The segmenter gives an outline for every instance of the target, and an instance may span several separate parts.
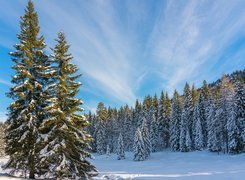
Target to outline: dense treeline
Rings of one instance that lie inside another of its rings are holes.
[[[212,152],[235,153],[240,153],[244,151],[245,145],[245,70],[241,71],[237,71],[230,75],[225,75],[219,80],[212,84],[208,84],[204,80],[202,88],[196,89],[194,85],[191,87],[186,83],[182,96],[176,90],[171,99],[167,93],[162,92],[159,99],[156,95],[152,97],[149,95],[145,97],[142,103],[136,100],[135,107],[124,106],[118,109],[110,107],[106,108],[103,103],[99,103],[95,114],[90,113],[86,115],[92,125],[87,130],[93,136],[94,140],[91,144],[93,151],[102,154],[106,153],[107,146],[111,152],[117,152],[118,146],[118,138],[120,133],[123,137],[124,151],[133,151],[135,155],[134,160],[143,160],[147,158],[150,152],[154,152],[169,148],[173,151],[179,151],[184,152],[207,149]]]

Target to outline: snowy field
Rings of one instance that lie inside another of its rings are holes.
[[[225,154],[218,155],[214,153],[204,152],[191,152],[187,153],[173,152],[167,152],[160,152],[152,154],[150,159],[142,162],[138,162],[132,161],[132,153],[126,153],[126,160],[116,160],[117,156],[114,154],[108,158],[104,155],[100,155],[94,154],[95,159],[91,162],[96,166],[100,173],[95,179],[117,180],[121,180],[123,179],[128,180],[132,179],[141,180],[152,180],[172,179],[204,180],[202,179],[208,180],[212,179],[219,180],[245,180],[245,154],[235,155],[229,155]],[[20,180],[20,178],[14,178],[6,177],[6,173],[0,167],[0,180],[9,180],[7,179],[15,180],[13,179]],[[0,165],[3,165],[8,159],[0,158]]]
[[[95,160],[92,160],[92,163],[96,166],[100,173],[99,177],[95,179],[105,179],[116,180],[124,179],[153,180],[172,179],[205,180],[215,179],[228,180],[245,180],[245,154],[235,155],[229,155],[225,154],[217,155],[216,153],[204,152],[191,152],[187,153],[173,152],[159,152],[152,154],[150,159],[142,162],[138,162],[132,161],[132,153],[126,153],[126,160],[116,160],[117,155],[112,155],[107,159],[105,155],[99,156],[101,155],[94,154]]]

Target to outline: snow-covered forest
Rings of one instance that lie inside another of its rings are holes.
[[[91,143],[92,150],[100,154],[105,154],[108,146],[111,152],[116,153],[118,146],[118,140],[119,134],[123,136],[123,140],[124,150],[134,152],[134,160],[139,161],[147,159],[152,152],[157,152],[169,148],[173,151],[177,151],[186,152],[198,150],[198,151],[207,150],[212,152],[221,153],[238,154],[244,152],[245,144],[245,75],[245,70],[235,72],[231,75],[223,75],[221,79],[212,84],[207,84],[205,80],[201,88],[196,89],[193,84],[191,88],[187,82],[182,95],[175,91],[172,99],[167,93],[162,92],[160,97],[147,95],[143,102],[136,101],[135,107],[124,106],[119,109],[112,108],[110,107],[106,108],[103,103],[99,103],[96,114],[89,113],[86,118],[93,124],[86,129],[95,140]]]
[[[96,112],[85,113],[82,100],[78,95],[82,83],[78,82],[82,74],[74,61],[64,32],[58,32],[54,46],[50,47],[46,44],[45,39],[40,30],[39,20],[33,2],[29,0],[24,13],[20,20],[20,31],[17,36],[18,41],[10,55],[13,63],[12,70],[14,74],[11,78],[11,86],[7,96],[11,101],[8,107],[7,118],[6,122],[0,124],[0,178],[9,178],[13,176],[32,179],[109,179],[132,178],[169,178],[213,175],[222,178],[238,173],[235,178],[245,173],[244,167],[245,149],[245,69],[236,71],[231,74],[225,74],[213,83],[207,83],[204,79],[202,87],[197,87],[193,84],[186,83],[182,93],[175,90],[173,94],[162,91],[160,95],[146,95],[142,102],[136,99],[134,108],[126,104],[118,108],[105,106],[103,102],[98,103]],[[115,171],[122,170],[118,177],[110,174],[110,170]],[[211,161],[221,162],[226,167],[220,167],[217,162],[209,166]],[[193,168],[197,171],[206,170],[206,172],[192,173]],[[161,168],[165,169],[167,174],[162,174]],[[227,168],[231,160],[232,168]],[[203,163],[198,163],[199,157]],[[238,168],[237,162],[242,163]],[[163,167],[168,163],[169,167]],[[123,164],[128,168],[122,168]],[[218,170],[213,172],[212,168]],[[129,171],[132,175],[127,174]]]

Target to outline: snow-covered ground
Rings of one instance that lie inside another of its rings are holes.
[[[148,180],[178,179],[201,180],[219,179],[224,180],[245,180],[245,154],[235,155],[228,155],[205,152],[191,152],[187,153],[173,152],[166,151],[152,154],[150,159],[140,162],[136,162],[132,160],[133,153],[126,153],[126,160],[117,160],[117,156],[113,153],[110,157],[106,158],[106,155],[100,155],[94,154],[95,159],[91,162],[96,166],[100,173],[95,179],[120,180],[124,179],[129,180],[129,179]],[[0,167],[0,180],[16,180],[20,180],[20,178],[11,178],[6,176],[7,174]],[[5,158],[0,158],[0,166],[4,164],[8,160]]]
[[[6,158],[1,158],[0,156],[0,180],[21,180],[21,178],[17,178],[9,177],[8,175],[8,171],[3,171],[1,167],[2,167],[2,165],[6,163],[8,159]]]
[[[113,154],[108,158],[104,155],[100,155],[94,154],[95,159],[91,162],[96,166],[100,173],[96,179],[108,179],[112,180],[127,179],[157,180],[168,179],[175,179],[204,180],[216,179],[227,180],[245,180],[245,154],[235,155],[228,155],[223,154],[217,155],[216,153],[204,152],[191,152],[187,153],[175,152],[170,152],[166,151],[152,154],[150,159],[142,162],[136,162],[132,160],[132,153],[126,153],[126,160],[116,160],[117,156]]]

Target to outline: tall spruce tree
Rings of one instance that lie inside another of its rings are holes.
[[[208,138],[207,147],[209,151],[212,151],[213,147],[216,142],[215,141],[215,123],[214,125],[215,120],[215,116],[216,108],[215,101],[212,94],[211,96],[210,94],[208,101],[208,105],[206,110],[207,118],[207,126],[208,136],[207,136]]]
[[[231,83],[226,75],[223,75],[221,81],[220,90],[218,98],[218,108],[217,110],[219,115],[219,119],[221,123],[222,129],[221,134],[222,150],[224,153],[228,153],[228,135],[227,124],[229,117],[230,114],[229,113],[231,109],[229,108],[231,107],[230,105],[234,95],[233,91],[233,87]]]
[[[190,111],[191,118],[189,120],[189,129],[190,133],[191,145],[193,149],[194,147],[194,143],[193,145],[194,141],[193,124],[194,123],[193,120],[194,108],[198,102],[199,98],[198,99],[199,95],[199,94],[194,84],[193,83],[191,90],[191,95],[192,99],[191,100],[191,105],[192,107]]]
[[[88,116],[87,114],[87,119],[90,124],[86,129],[86,130],[88,133],[89,134],[92,136],[93,139],[94,137],[95,128],[96,124],[96,120],[95,115],[92,114],[90,110]],[[95,140],[94,138],[90,143],[90,145],[92,152],[95,152],[96,151],[96,147]]]
[[[172,102],[172,110],[170,122],[170,130],[169,128],[170,134],[170,148],[174,151],[179,151],[180,145],[180,131],[181,113],[181,104],[179,95],[177,91],[175,90]]]
[[[111,118],[112,118],[111,122],[113,123],[111,123],[112,127],[112,137],[110,138],[112,142],[111,143],[112,148],[111,149],[112,152],[116,152],[117,148],[118,129],[117,122],[118,112],[116,108],[114,108],[112,114]]]
[[[192,96],[190,88],[188,84],[186,83],[184,91],[184,103],[182,113],[180,128],[180,151],[185,152],[190,150],[192,145],[191,142],[191,133],[192,115],[193,107]]]
[[[146,157],[149,157],[151,152],[151,143],[148,129],[147,124],[145,119],[144,118],[143,123],[141,129],[142,138],[145,146],[144,145],[145,149],[145,153]]]
[[[117,152],[118,158],[116,159],[120,160],[125,159],[125,151],[123,139],[122,135],[120,132],[118,139],[118,143]]]
[[[134,136],[134,132],[131,130],[134,130],[130,127],[132,127],[132,119],[131,112],[128,105],[126,105],[124,109],[123,123],[123,127],[122,132],[124,135],[124,142],[125,150],[127,151],[132,150],[133,146],[133,144],[132,140]]]
[[[20,43],[15,45],[16,51],[10,53],[14,64],[12,67],[16,74],[12,78],[12,82],[14,85],[10,90],[9,94],[7,95],[15,101],[11,104],[8,109],[9,110],[7,124],[6,135],[5,139],[6,143],[6,153],[10,157],[8,162],[6,163],[5,168],[11,168],[14,170],[29,172],[29,178],[35,178],[35,174],[37,171],[37,163],[39,162],[37,145],[38,141],[39,127],[46,114],[43,109],[46,96],[45,89],[49,76],[48,70],[49,66],[48,56],[45,53],[45,49],[46,45],[43,36],[39,35],[40,28],[38,21],[38,16],[34,8],[34,6],[31,0],[29,0],[24,14],[21,18],[20,25],[21,30],[17,37]]]
[[[235,90],[234,102],[235,110],[236,117],[235,117],[238,130],[238,136],[239,136],[237,141],[238,141],[237,148],[237,152],[242,152],[245,148],[245,84],[239,81],[236,81],[234,86]]]
[[[234,100],[230,102],[229,107],[230,105],[229,112],[229,117],[227,121],[227,126],[226,124],[228,135],[228,152],[231,153],[238,153],[239,151],[239,146],[240,132],[239,130],[237,121],[236,116],[236,108]]]
[[[231,153],[238,153],[242,151],[244,146],[243,139],[242,140],[243,135],[242,135],[245,128],[245,127],[243,127],[245,123],[244,122],[245,118],[244,113],[245,113],[244,106],[244,94],[244,88],[242,88],[241,84],[238,80],[235,84],[234,88],[230,92],[232,97],[231,98],[227,107],[228,107],[228,118],[227,123],[228,143],[228,152]],[[243,98],[243,102],[241,101]]]
[[[200,105],[200,101],[198,104],[197,102],[194,108],[193,119],[193,141],[194,149],[197,150],[203,150],[204,146],[204,138],[202,125],[201,116]],[[199,98],[200,100],[200,97]]]
[[[208,150],[213,152],[217,152],[219,153],[222,149],[222,132],[223,126],[222,128],[222,123],[220,120],[222,114],[221,103],[220,98],[218,98],[219,94],[217,94],[216,101],[214,100],[213,95],[210,94],[209,99],[208,118]]]
[[[97,123],[96,116],[94,115],[92,115],[92,119],[90,127],[91,125],[93,128],[91,132],[88,133],[91,134],[91,135],[93,139],[90,144],[91,144],[92,152],[96,152],[96,129]]]
[[[105,154],[106,150],[106,131],[105,122],[107,121],[108,115],[107,110],[102,102],[101,101],[98,105],[97,110],[97,114],[96,119],[97,119],[96,132],[95,138],[96,142],[96,149],[99,154]]]
[[[40,153],[43,173],[50,175],[55,178],[88,179],[96,174],[96,168],[86,160],[91,157],[89,152],[90,148],[88,144],[91,140],[91,136],[87,134],[84,130],[89,124],[89,123],[84,116],[78,113],[83,111],[83,108],[79,107],[84,103],[76,97],[81,83],[75,81],[80,77],[79,73],[77,76],[78,67],[70,62],[73,58],[69,51],[69,45],[68,45],[64,34],[60,32],[56,40],[57,44],[53,50],[53,54],[52,63],[56,65],[53,70],[55,72],[53,77],[54,81],[52,85],[48,87],[49,97],[47,101],[48,106],[44,109],[48,112],[46,119],[42,122],[41,128],[43,135],[43,148]]]
[[[171,115],[171,101],[169,97],[168,98],[168,93],[166,93],[164,103],[164,147],[167,148],[169,147],[169,127]]]
[[[142,135],[140,128],[137,128],[136,133],[135,131],[134,144],[134,156],[133,160],[138,161],[142,161],[146,159],[147,157],[145,151],[145,145],[143,140]]]
[[[164,131],[164,116],[165,112],[164,108],[165,96],[163,91],[162,90],[158,105],[158,113],[157,117],[158,131],[158,150],[162,150],[164,147],[164,134],[165,136]]]
[[[151,152],[156,152],[157,150],[158,137],[158,133],[156,132],[158,132],[156,120],[155,115],[153,112],[152,117],[150,123],[151,123],[150,125],[150,129],[149,133],[151,145]]]
[[[207,145],[207,124],[206,109],[206,103],[207,105],[205,98],[205,93],[203,89],[202,89],[199,95],[198,102],[198,110],[201,124],[201,128],[203,133],[203,144],[205,148]]]
[[[106,150],[105,147],[106,149],[105,145],[106,147],[106,143],[105,136],[106,138],[105,131],[105,122],[101,121],[99,121],[96,127],[97,131],[96,129],[96,149],[97,153],[102,154],[100,155],[105,154]]]
[[[114,134],[113,129],[114,131],[113,126],[114,120],[113,116],[113,112],[114,110],[110,107],[108,107],[108,119],[106,124],[106,128],[107,134],[106,132],[107,138],[106,136],[107,142],[107,147],[109,146],[110,150],[110,152],[113,148],[113,136]],[[106,155],[107,153],[107,148],[106,149]]]

